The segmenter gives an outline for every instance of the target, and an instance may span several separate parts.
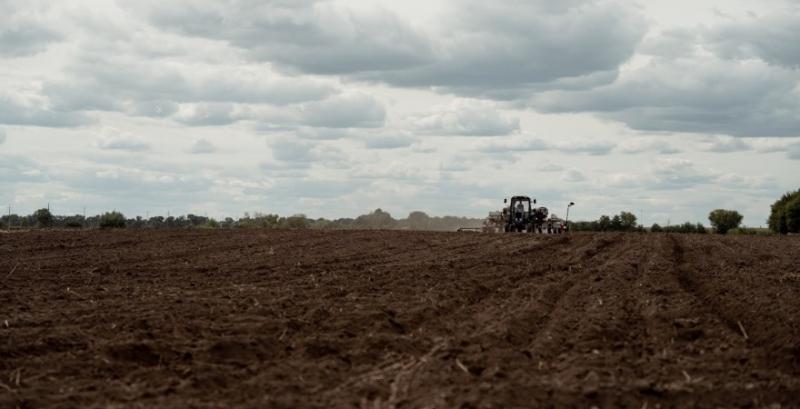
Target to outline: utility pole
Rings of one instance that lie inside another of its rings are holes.
[[[567,205],[565,223],[565,227],[567,230],[567,232],[571,232],[571,230],[568,223],[569,221],[569,211],[570,207],[574,206],[576,204],[573,202],[571,202]]]
[[[11,205],[9,205],[8,208],[8,217],[7,221],[8,225],[7,227],[9,232],[11,231]]]

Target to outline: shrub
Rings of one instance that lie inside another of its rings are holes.
[[[103,214],[100,218],[99,224],[100,228],[106,229],[113,228],[126,228],[126,220],[123,214],[115,211]]]
[[[651,226],[650,231],[650,232],[654,233],[658,233],[663,232],[663,230],[661,226],[659,224],[655,223]]]
[[[715,209],[709,215],[709,220],[716,231],[720,234],[725,234],[732,229],[739,227],[743,218],[744,217],[735,210]]]
[[[83,217],[81,216],[77,216],[69,217],[65,220],[65,227],[68,228],[82,228],[84,223]]]

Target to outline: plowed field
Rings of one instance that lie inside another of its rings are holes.
[[[546,236],[408,232],[182,231],[56,232],[0,233],[0,408],[80,407],[272,407],[363,408],[482,407],[783,408],[800,407],[800,238],[621,234]]]

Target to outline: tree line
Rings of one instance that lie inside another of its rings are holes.
[[[46,207],[28,215],[5,215],[0,218],[0,229],[13,228],[142,228],[160,229],[171,228],[239,228],[287,229],[367,229],[453,231],[462,228],[481,228],[484,219],[449,216],[435,217],[420,211],[411,212],[405,219],[396,219],[380,208],[355,218],[342,218],[331,220],[323,218],[310,218],[302,213],[286,217],[275,214],[247,213],[236,219],[229,217],[220,220],[192,214],[165,217],[161,216],[126,218],[122,213],[115,211],[88,217],[81,215],[54,215]],[[704,234],[710,231],[701,223],[686,222],[682,224],[663,226],[655,223],[649,228],[638,224],[637,217],[631,212],[623,211],[613,216],[602,215],[598,220],[569,222],[569,230],[574,231],[587,231],[600,232],[604,231],[670,233],[689,233]],[[768,221],[769,231],[781,234],[800,234],[800,190],[786,193],[772,205]],[[712,230],[718,233],[760,234],[766,231],[741,227],[743,217],[737,210],[715,209],[708,216]]]
[[[411,212],[405,219],[396,219],[389,213],[379,208],[369,213],[353,218],[342,218],[330,220],[323,218],[310,218],[303,214],[288,216],[281,216],[277,214],[246,213],[240,218],[227,217],[222,220],[193,214],[166,217],[162,216],[126,218],[121,212],[114,211],[94,216],[74,215],[70,216],[54,215],[45,207],[29,215],[23,216],[14,214],[0,217],[0,228],[5,229],[9,227],[18,228],[102,228],[160,229],[179,228],[229,228],[296,229],[368,229],[453,231],[463,227],[478,228],[482,226],[483,219],[450,216],[436,217],[421,211]]]

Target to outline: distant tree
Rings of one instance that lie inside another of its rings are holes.
[[[50,228],[53,224],[54,219],[49,209],[45,208],[37,210],[34,214],[35,219],[38,227],[43,228]]]
[[[695,229],[696,233],[701,234],[705,234],[708,232],[703,224],[698,222],[695,226]]]
[[[774,232],[781,234],[794,233],[800,233],[800,190],[785,194],[771,206],[771,212],[768,221],[769,228]]]
[[[606,215],[602,215],[598,220],[597,223],[596,230],[602,231],[606,231],[610,229],[611,227],[612,221],[610,217]]]
[[[152,228],[162,228],[165,222],[165,218],[162,216],[155,216],[153,217],[152,217],[148,220],[147,225]]]
[[[621,217],[618,215],[614,215],[611,219],[609,230],[615,231],[619,231],[623,230]]]
[[[743,216],[734,210],[716,209],[709,214],[709,221],[718,234],[726,234],[729,230],[737,228],[741,223]]]
[[[292,216],[291,216],[282,220],[281,227],[292,229],[306,229],[310,227],[310,222],[304,214],[297,214]]]
[[[84,217],[81,215],[77,215],[66,218],[64,225],[68,228],[82,228],[84,225]]]
[[[650,231],[650,232],[654,233],[658,233],[663,232],[663,230],[661,226],[659,224],[655,223],[651,226]]]
[[[786,204],[786,223],[788,232],[793,233],[800,233],[800,194],[796,194],[795,197]]]
[[[360,216],[356,219],[356,223],[362,228],[371,229],[390,229],[394,228],[396,224],[396,220],[393,219],[389,213],[379,208],[369,214]]]
[[[126,220],[123,214],[114,210],[113,212],[108,212],[100,216],[99,224],[100,228],[104,229],[117,228],[126,228]]]
[[[430,229],[431,219],[425,212],[419,211],[414,211],[409,214],[407,221],[408,227],[412,230],[426,230]]]
[[[621,229],[627,231],[631,231],[636,229],[637,225],[637,217],[633,213],[622,211],[619,216]]]

